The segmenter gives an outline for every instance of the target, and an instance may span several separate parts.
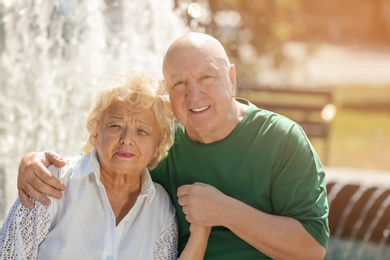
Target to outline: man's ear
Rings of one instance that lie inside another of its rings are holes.
[[[236,78],[236,71],[235,66],[234,64],[230,64],[230,66],[229,77],[232,84],[232,91],[235,97],[236,93],[237,86],[236,81],[237,83]]]

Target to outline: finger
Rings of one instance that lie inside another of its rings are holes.
[[[193,211],[190,206],[182,206],[182,212],[186,215],[188,216],[193,215]]]
[[[62,197],[62,192],[65,188],[64,184],[52,175],[50,171],[42,165],[40,166],[38,165],[33,167],[34,173],[27,181],[32,187],[31,191],[35,195],[35,190],[40,193],[59,199]],[[26,193],[31,196],[31,197],[39,201],[39,199],[34,197],[30,193]]]
[[[178,197],[183,196],[187,194],[188,194],[189,190],[190,189],[192,185],[188,184],[187,185],[183,185],[179,187],[177,191],[177,195]]]
[[[58,198],[58,196],[61,196],[61,192],[65,190],[65,186],[62,182],[52,175],[52,174],[44,165],[37,163],[39,164],[33,165],[32,169],[34,173],[38,178],[34,178],[30,181],[31,183],[35,188],[43,193],[53,197]]]
[[[180,206],[184,207],[186,204],[186,196],[181,196],[179,197],[178,198],[178,202]]]
[[[32,198],[46,206],[50,205],[51,202],[49,198],[38,191],[32,186],[31,185],[27,185],[23,190],[21,189],[20,188],[18,193],[23,195],[22,191],[26,194],[28,198]],[[29,205],[31,204],[27,202],[27,206],[28,208],[32,208],[35,206],[33,205]],[[23,197],[23,201],[22,202],[24,206],[25,204],[24,202],[27,200]],[[21,199],[22,201],[22,196]],[[32,203],[31,200],[30,202]]]
[[[204,183],[200,182],[195,182],[193,185],[194,188],[199,187],[214,187],[209,184]]]
[[[184,214],[188,214],[188,211],[186,206],[182,206],[182,211]]]
[[[196,220],[193,215],[189,214],[186,214],[185,217],[186,221],[190,223],[190,224],[203,225],[200,223],[198,223],[200,222]]]
[[[46,161],[47,162],[54,164],[56,167],[61,168],[66,164],[62,156],[57,153],[53,151],[49,150],[50,151],[45,151],[44,154]],[[47,164],[46,166],[48,166]]]
[[[188,215],[185,215],[185,218],[187,222],[192,223],[193,219]]]
[[[34,204],[30,199],[28,195],[21,189],[18,189],[18,195],[20,199],[22,204],[26,207],[30,209],[33,209],[34,208]]]

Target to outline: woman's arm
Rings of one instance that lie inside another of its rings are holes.
[[[33,210],[31,210],[23,206],[20,199],[18,198],[12,207],[0,231],[0,259],[37,259],[39,245],[43,242],[49,231],[51,223],[52,217],[51,209],[35,201],[30,202],[36,205]]]
[[[186,246],[185,247],[179,258],[181,260],[200,260],[204,259],[204,257],[206,250],[209,236],[211,229],[211,227],[207,227],[201,226],[195,224],[191,224],[190,227],[190,232],[191,234]]]
[[[180,256],[179,260],[203,260],[207,246],[208,238],[212,227],[205,227],[191,224],[190,229],[191,234],[186,246]],[[177,221],[175,215],[173,215],[172,219],[163,233],[160,238],[156,241],[154,253],[154,259],[165,259],[176,260],[178,253],[178,226]]]

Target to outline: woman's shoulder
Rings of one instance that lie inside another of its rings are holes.
[[[155,196],[159,198],[160,199],[165,201],[166,199],[170,204],[171,200],[167,192],[159,183],[153,182],[153,183],[155,187],[156,192]]]
[[[167,207],[171,213],[173,210],[173,205],[170,197],[166,190],[159,184],[155,182],[153,182],[156,192],[153,200],[163,207]]]
[[[82,160],[85,159],[85,155],[83,156],[79,155],[81,156],[66,157],[64,158],[65,164],[65,166],[61,168],[57,167],[53,164],[52,164],[48,166],[48,170],[53,174],[53,176],[59,179],[67,178],[70,175],[74,168],[81,164]]]

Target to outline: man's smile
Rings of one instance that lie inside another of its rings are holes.
[[[203,107],[202,107],[190,109],[190,111],[195,112],[200,112],[204,111],[209,108],[209,106],[205,106]]]

